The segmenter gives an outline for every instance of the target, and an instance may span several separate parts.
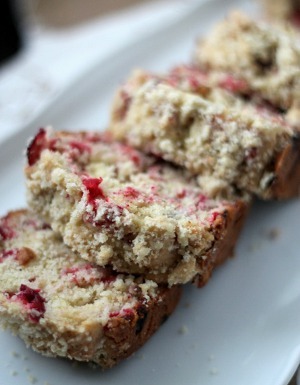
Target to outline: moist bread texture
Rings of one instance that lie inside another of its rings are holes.
[[[22,338],[26,344],[43,355],[65,357],[76,360],[94,362],[105,368],[111,367],[137,350],[159,327],[175,308],[180,296],[181,288],[177,286],[168,289],[142,277],[115,273],[110,267],[104,268],[88,263],[80,258],[64,245],[59,235],[53,232],[51,228],[29,211],[21,210],[12,212],[0,219],[0,324]]]
[[[279,199],[288,198],[299,194],[300,176],[300,141],[299,132],[287,121],[286,116],[256,101],[247,101],[236,93],[237,89],[242,94],[248,91],[246,82],[232,75],[211,73],[192,67],[182,66],[175,69],[165,76],[151,74],[144,71],[135,71],[125,84],[118,90],[115,96],[112,109],[110,131],[115,138],[147,153],[153,154],[184,168],[197,177],[198,184],[208,196],[233,196],[239,191],[255,194],[264,199]]]
[[[184,171],[173,167],[154,157],[148,156],[126,145],[111,141],[108,134],[74,133],[55,132],[41,129],[28,147],[28,165],[26,169],[29,206],[57,231],[62,235],[64,242],[86,260],[102,266],[109,264],[117,271],[135,274],[143,274],[157,282],[166,282],[170,285],[189,282],[194,279],[200,286],[207,281],[215,265],[220,263],[231,255],[247,211],[248,203],[240,199],[231,200],[211,199],[199,188],[194,178]]]

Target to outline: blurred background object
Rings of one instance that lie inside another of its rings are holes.
[[[60,28],[69,26],[99,17],[101,15],[120,10],[132,5],[145,3],[150,0],[116,0],[110,1],[100,0],[62,0],[28,0],[32,12],[40,23],[49,26],[49,27]]]
[[[0,62],[1,62],[9,58],[19,51],[22,43],[20,29],[19,15],[16,2],[12,0],[1,0],[0,3]]]
[[[24,48],[10,60],[0,65],[0,141],[34,123],[42,113],[63,98],[64,94],[92,69],[96,66],[100,68],[101,64],[141,38],[145,37],[179,17],[194,4],[198,4],[205,0],[117,0],[111,1],[97,0],[1,0],[11,4],[15,1],[21,16],[22,35],[24,42]],[[6,44],[7,34],[3,35]]]

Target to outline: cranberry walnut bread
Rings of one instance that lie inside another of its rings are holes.
[[[101,266],[111,265],[116,271],[141,274],[158,282],[166,282],[170,285],[184,283],[193,280],[200,286],[206,282],[215,266],[231,256],[247,210],[247,202],[238,199],[230,201],[209,199],[196,184],[195,180],[184,171],[175,168],[153,157],[147,156],[128,146],[111,140],[107,134],[52,132],[54,131],[41,129],[28,148],[28,165],[26,169],[29,206],[57,231],[62,235],[64,242],[86,260]]]
[[[241,13],[235,12],[215,27],[208,37],[198,43],[195,55],[195,61],[203,70],[231,74],[245,83],[246,87],[241,91],[248,98],[259,100],[268,104],[275,109],[284,113],[290,123],[299,127],[300,123],[300,47],[295,37],[286,30],[260,22],[256,22]]]
[[[0,288],[0,323],[22,338],[28,346],[45,355],[65,357],[81,361],[95,362],[104,368],[113,366],[119,361],[127,357],[140,347],[159,327],[175,308],[180,296],[181,288],[177,286],[170,288],[165,287],[140,277],[115,273],[109,268],[102,268],[88,263],[80,258],[64,245],[60,237],[32,213],[24,210],[10,213],[0,220],[0,269],[1,275]]]
[[[177,165],[184,167],[197,176],[199,186],[210,196],[218,195],[230,196],[237,191],[247,191],[265,199],[286,198],[298,195],[300,182],[300,137],[296,129],[289,123],[284,115],[256,101],[248,101],[234,94],[232,90],[245,90],[246,82],[227,75],[219,78],[191,67],[179,67],[163,77],[136,70],[126,83],[117,91],[112,108],[110,131],[115,138],[145,152],[154,154]]]

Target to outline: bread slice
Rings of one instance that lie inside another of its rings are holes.
[[[181,67],[164,76],[160,76],[141,71],[135,72],[117,92],[113,103],[110,130],[115,139],[120,140],[134,147],[156,155],[179,166],[183,166],[198,177],[198,183],[204,192],[210,196],[219,195],[230,196],[236,191],[246,191],[265,199],[286,198],[298,195],[300,183],[300,133],[279,113],[256,103],[248,102],[244,99],[236,96],[232,90],[238,90],[246,93],[247,85],[244,81],[226,75],[222,77],[211,75],[193,68]]]
[[[202,69],[210,71],[217,71],[233,75],[246,83],[248,88],[247,94],[249,98],[261,99],[286,115],[288,121],[299,128],[300,122],[300,49],[299,44],[293,35],[284,29],[252,20],[242,13],[234,12],[226,19],[217,25],[207,37],[199,42],[195,54],[195,61]]]
[[[108,264],[118,271],[136,274],[143,274],[157,282],[166,282],[170,285],[189,282],[194,279],[200,286],[207,281],[215,265],[220,263],[231,255],[247,210],[248,203],[239,199],[228,201],[221,199],[211,199],[206,196],[193,178],[184,171],[173,167],[156,158],[145,155],[124,144],[111,141],[107,134],[75,133],[57,132],[41,129],[28,148],[28,165],[26,169],[29,206],[58,232],[62,235],[64,242],[88,261],[103,266]]]
[[[22,338],[26,344],[43,355],[65,357],[81,361],[95,362],[104,368],[111,367],[137,350],[159,327],[174,310],[180,297],[181,287],[166,288],[142,277],[116,273],[110,268],[101,268],[86,262],[80,258],[64,245],[60,237],[47,225],[29,211],[22,210],[10,213],[0,220],[0,323]]]

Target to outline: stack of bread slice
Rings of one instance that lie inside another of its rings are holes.
[[[137,70],[117,92],[113,102],[110,126],[106,133],[84,132],[56,132],[50,128],[41,128],[28,146],[26,173],[29,210],[11,212],[0,220],[0,321],[41,354],[94,362],[105,368],[112,366],[132,353],[147,340],[176,307],[183,284],[191,282],[200,287],[207,282],[215,267],[232,255],[253,195],[265,199],[285,199],[298,195],[300,186],[300,138],[297,129],[299,121],[299,50],[289,35],[283,36],[274,29],[256,23],[236,13],[197,46],[194,64],[176,67],[164,76]],[[237,62],[233,59],[240,56],[244,59]]]

